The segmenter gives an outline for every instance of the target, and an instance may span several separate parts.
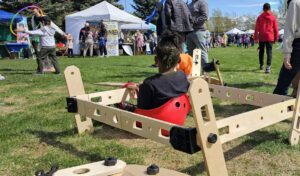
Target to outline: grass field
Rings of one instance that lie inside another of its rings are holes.
[[[75,121],[72,114],[67,113],[65,109],[65,99],[67,93],[63,75],[48,74],[40,76],[31,75],[35,72],[36,64],[34,60],[0,60],[0,73],[6,77],[6,81],[0,81],[0,176],[10,176],[33,175],[38,168],[49,169],[52,164],[58,164],[62,168],[98,161],[110,156],[114,156],[125,161],[130,164],[140,164],[147,165],[155,163],[163,167],[194,175],[205,175],[203,159],[201,153],[189,155],[176,151],[162,145],[110,127],[99,123],[95,123],[96,128],[93,134],[78,135],[76,130]],[[300,146],[291,147],[287,142],[290,125],[290,121],[286,121],[261,130],[223,145],[227,165],[230,175],[266,175],[300,175]],[[229,86],[271,93],[274,88],[282,61],[282,57],[278,50],[274,51],[272,73],[268,75],[258,69],[258,59],[256,48],[246,49],[234,47],[230,48],[218,48],[209,51],[210,58],[218,58],[221,62],[221,70],[225,81]],[[108,81],[113,82],[140,81],[147,77],[156,73],[156,69],[148,67],[153,61],[153,56],[138,56],[136,57],[83,58],[60,58],[60,64],[63,70],[66,66],[75,65],[81,69],[84,83],[88,93],[109,89],[94,85],[92,83]],[[255,107],[214,100],[214,107],[218,118],[223,118],[256,108]],[[193,119],[189,118],[187,123],[191,124]]]

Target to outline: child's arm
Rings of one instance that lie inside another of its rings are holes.
[[[44,34],[44,32],[40,29],[36,30],[30,31],[29,30],[25,30],[24,32],[31,35],[43,36]]]

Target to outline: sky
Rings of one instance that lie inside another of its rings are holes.
[[[213,9],[219,9],[224,13],[228,13],[231,15],[235,14],[240,16],[241,15],[249,15],[247,14],[258,15],[262,10],[262,8],[263,4],[267,2],[271,4],[271,8],[277,10],[278,8],[279,0],[207,0],[209,8],[210,13],[210,17]],[[125,10],[129,12],[133,12],[133,9],[130,4],[134,3],[133,2],[132,0],[120,0],[119,3],[126,7]],[[187,1],[191,2],[191,0]]]

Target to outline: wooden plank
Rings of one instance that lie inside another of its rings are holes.
[[[293,120],[291,129],[290,134],[289,141],[291,145],[297,145],[299,143],[300,131],[300,85],[300,81],[298,87],[296,102],[295,104],[295,108],[293,116]]]
[[[262,107],[289,100],[294,98],[290,97],[279,95],[264,93],[259,92],[250,90],[247,90],[229,87],[212,84],[209,84],[210,91],[212,97],[219,98],[226,101],[230,101],[239,103],[244,104],[252,105],[260,107]]]
[[[204,158],[206,165],[207,171],[210,176],[220,176],[220,175],[224,176],[228,175],[225,161],[224,157],[221,143],[219,137],[217,125],[210,95],[209,90],[208,84],[203,79],[199,78],[194,80],[191,84],[189,91],[190,99],[191,101],[193,114],[197,130],[197,144],[201,147]],[[209,143],[208,138],[211,134],[216,135],[217,139],[214,143]]]
[[[121,176],[126,167],[126,163],[120,160],[117,160],[117,164],[114,166],[106,166],[104,165],[104,161],[97,162],[86,164],[79,166],[72,167],[70,168],[62,169],[54,173],[53,176],[76,176],[80,175],[87,176],[114,176],[117,174],[122,174],[119,176]]]
[[[201,57],[201,50],[199,49],[195,49],[193,52],[193,60],[192,73],[192,77],[197,77],[201,76],[201,71],[202,73],[201,68],[202,68],[201,63],[202,62]]]
[[[127,165],[124,171],[122,176],[148,176],[150,175],[146,174],[147,168],[147,166],[133,165]],[[159,173],[154,176],[189,176],[186,174],[180,173],[175,171],[169,170],[163,168],[159,168]]]
[[[70,97],[73,96],[84,95],[85,93],[80,71],[77,67],[73,66],[70,66],[66,68],[64,72],[65,79],[67,86],[68,92]],[[75,120],[77,125],[78,133],[80,134],[86,132],[93,132],[94,128],[93,127],[92,119],[88,117],[85,117],[85,120],[82,120],[82,116],[79,114],[75,114]]]
[[[88,116],[95,120],[113,127],[121,129],[142,137],[147,138],[166,145],[171,146],[169,142],[169,137],[164,136],[160,133],[162,129],[169,131],[172,127],[177,125],[166,122],[158,120],[148,117],[133,113],[97,103],[91,102],[85,99],[81,99],[78,96],[77,103],[82,108],[78,108],[80,114],[84,116]],[[142,128],[136,127],[136,122],[142,123]]]
[[[224,143],[258,130],[285,120],[291,118],[293,114],[293,108],[295,104],[295,100],[294,99],[279,103],[258,109],[233,116],[219,120],[217,122],[218,129],[222,129],[226,131],[225,133],[221,135],[221,142]]]

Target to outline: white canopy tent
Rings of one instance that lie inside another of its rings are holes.
[[[130,23],[141,24],[145,22],[141,19],[122,10],[105,1],[102,2],[82,11],[69,15],[68,14],[65,18],[66,24],[66,32],[71,34],[73,36],[74,40],[74,44],[73,48],[74,54],[80,54],[79,39],[79,34],[80,30],[84,25],[86,21],[98,21],[102,20],[107,21],[114,21],[118,22],[122,24],[126,24]]]
[[[148,24],[146,24],[145,22],[141,24],[125,24],[121,25],[121,29],[130,30],[149,30],[156,31],[156,26],[153,24],[152,23]]]
[[[256,32],[254,30],[250,29],[245,32],[247,34],[254,34]]]
[[[225,33],[228,34],[244,34],[246,33],[236,28],[233,28],[233,29]]]

